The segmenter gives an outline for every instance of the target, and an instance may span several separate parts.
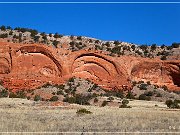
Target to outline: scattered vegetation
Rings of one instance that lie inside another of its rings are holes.
[[[151,97],[146,95],[147,94],[141,94],[138,99],[141,100],[145,100],[150,101],[151,99]]]
[[[80,108],[82,109],[77,110],[76,114],[80,115],[85,114],[92,114],[92,112],[84,108]]]
[[[109,104],[108,103],[106,100],[105,100],[104,100],[101,105],[103,107]]]
[[[34,100],[35,101],[40,101],[42,99],[40,95],[35,95]]]
[[[56,96],[52,96],[49,101],[58,101],[60,99]]]
[[[125,99],[122,101],[122,105],[119,106],[119,108],[130,108],[132,107],[128,106],[129,102],[127,99]]]
[[[135,99],[135,97],[131,91],[128,91],[128,95],[127,93],[126,98],[131,99]]]
[[[148,84],[144,83],[142,83],[137,87],[141,90],[147,90],[147,88]]]
[[[90,105],[89,100],[93,98],[94,97],[90,94],[86,95],[80,94],[75,94],[72,96],[66,96],[63,101],[66,102],[70,103],[74,103],[82,105]]]
[[[9,93],[9,98],[26,98],[26,94],[24,90],[20,90],[22,91],[12,92]]]
[[[173,100],[168,100],[164,103],[168,106],[167,107],[175,109],[176,107],[176,109],[180,109],[179,102],[180,104],[180,100],[176,100],[172,101]]]
[[[0,92],[0,98],[4,97],[8,97],[9,94],[7,89],[2,89]]]

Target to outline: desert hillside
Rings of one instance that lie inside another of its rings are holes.
[[[52,34],[41,33],[36,30],[27,28],[14,28],[2,26],[0,28],[0,124],[0,132],[5,133],[9,132],[22,133],[56,133],[85,134],[90,134],[94,133],[103,134],[143,132],[146,133],[155,132],[162,133],[179,132],[180,98],[180,43],[172,43],[172,45],[140,45],[119,41],[104,41],[93,38],[81,36],[67,36],[56,33]]]

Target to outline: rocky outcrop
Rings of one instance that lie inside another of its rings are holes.
[[[124,56],[116,57],[108,56],[105,52],[92,50],[83,50],[72,52],[68,50],[62,49],[57,49],[40,44],[22,44],[14,43],[0,42],[0,79],[3,80],[4,86],[8,88],[13,91],[24,89],[34,89],[48,82],[54,84],[61,84],[68,80],[69,78],[73,77],[77,77],[91,80],[95,83],[106,89],[113,90],[131,90],[131,81],[149,81],[153,84],[159,85],[161,86],[165,85],[171,89],[169,90],[180,90],[180,60],[163,61],[159,59],[139,58],[141,57]]]

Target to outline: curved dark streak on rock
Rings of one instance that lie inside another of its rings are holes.
[[[112,61],[102,56],[95,53],[85,53],[83,54],[82,54],[76,57],[74,61],[82,57],[87,56],[94,56],[98,58],[100,58],[104,60],[109,62],[110,63],[114,65],[112,66],[114,66],[117,73],[120,74],[120,73],[117,66],[114,61]]]
[[[97,65],[103,68],[109,75],[110,77],[110,74],[108,70],[101,64],[97,62],[93,61],[85,61],[85,65],[87,63],[92,63]]]
[[[60,76],[62,76],[62,68],[61,64],[57,61],[53,55],[49,50],[42,47],[36,46],[26,46],[22,47],[19,49],[20,51],[26,53],[24,52],[33,53],[40,53],[45,55],[51,59],[56,65],[57,66],[60,73]]]
[[[11,65],[11,61],[10,63],[9,60],[5,57],[1,57],[0,55],[0,60],[1,58],[6,60],[8,63],[8,65]]]

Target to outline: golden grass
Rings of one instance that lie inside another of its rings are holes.
[[[67,109],[62,107],[58,107],[52,108],[44,107],[37,105],[33,105],[33,101],[24,100],[20,99],[7,99],[0,99],[0,132],[75,132],[111,132],[170,132],[180,132],[180,110],[176,110],[168,109],[162,103],[158,102],[138,101],[130,101],[131,108],[106,107],[102,107],[86,106],[75,105],[74,109]],[[77,115],[76,113],[77,109],[75,109],[80,107],[85,108],[91,111],[93,114]],[[155,103],[156,104],[161,107],[154,107]]]

